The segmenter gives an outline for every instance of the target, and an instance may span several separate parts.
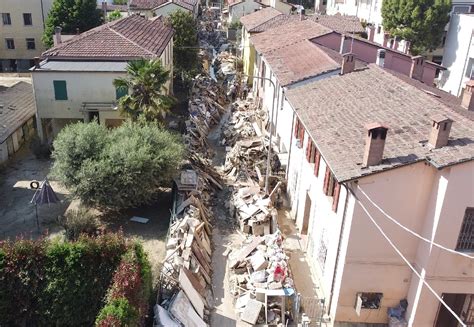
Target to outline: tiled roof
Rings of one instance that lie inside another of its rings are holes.
[[[309,19],[314,21],[335,31],[339,33],[362,33],[366,31],[361,24],[358,18],[354,16],[332,15],[321,15],[315,14],[317,15],[309,16]]]
[[[278,48],[265,54],[265,59],[270,66],[272,71],[276,76],[280,84],[284,86],[329,72],[339,69],[341,65],[335,61],[316,45],[308,40],[302,40],[302,41]]]
[[[261,33],[251,35],[250,39],[258,53],[264,53],[280,47],[289,45],[303,40],[310,39],[333,32],[331,30],[310,20],[302,20],[304,21],[296,20],[298,21],[293,21],[278,27],[273,28]]]
[[[171,2],[176,4],[192,12],[197,4],[197,0],[172,0]]]
[[[165,26],[163,22],[159,19],[151,21],[137,15],[132,15],[127,17],[105,24],[83,33],[43,53],[43,57],[61,58],[59,57],[74,58],[100,58],[109,59],[113,58],[117,59],[124,58],[150,58],[160,56],[172,37],[174,32],[171,28]]]
[[[19,128],[28,120],[35,115],[35,104],[32,85],[25,82],[20,82],[10,87],[6,87],[0,86],[0,143],[3,143],[13,132]]]
[[[279,15],[282,15],[282,13],[275,9],[271,7],[268,7],[257,11],[241,17],[240,21],[247,30],[248,31],[258,26]]]
[[[280,15],[276,16],[269,20],[257,26],[250,30],[248,31],[251,33],[256,33],[263,32],[272,28],[280,26],[293,21],[300,20],[300,19],[299,15],[280,14],[282,15]]]
[[[133,9],[141,9],[150,10],[155,8],[169,1],[167,0],[130,0],[130,8]]]
[[[337,75],[309,83],[287,91],[288,100],[319,149],[339,183],[373,173],[424,160],[439,168],[467,161],[474,159],[474,121],[452,109],[440,101],[438,97],[429,94],[422,90],[373,64],[366,69],[343,75]],[[366,135],[365,124],[376,122],[388,125],[389,129],[386,140],[383,161],[379,165],[363,168],[362,163]],[[454,122],[452,126],[448,145],[437,149],[432,148],[427,144],[432,124],[431,117],[439,114],[450,117]]]

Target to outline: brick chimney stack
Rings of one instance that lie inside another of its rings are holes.
[[[474,80],[471,79],[471,80],[466,83],[466,86],[464,90],[461,104],[462,106],[463,107],[469,111],[474,111]]]
[[[372,42],[374,42],[375,30],[375,26],[371,25],[368,25],[367,28],[368,40]]]
[[[379,123],[371,123],[365,126],[367,133],[365,148],[363,159],[363,166],[365,167],[377,165],[381,163],[382,161],[385,143],[388,127]]]
[[[429,144],[435,148],[439,148],[447,145],[449,137],[451,126],[453,121],[449,118],[440,114],[438,114],[431,117],[432,121],[432,126],[429,138]]]
[[[103,0],[102,3],[102,8],[104,20],[108,19],[107,18],[107,1]]]
[[[59,27],[55,27],[54,31],[55,31],[54,41],[54,45],[56,46],[62,43],[61,36],[61,34],[62,28],[58,26]]]
[[[412,62],[410,72],[410,78],[411,78],[421,81],[423,76],[424,57],[420,56],[415,56],[413,57],[412,58]]]
[[[355,57],[353,53],[347,53],[343,55],[343,57],[341,69],[341,75],[342,75],[353,72],[355,68]]]

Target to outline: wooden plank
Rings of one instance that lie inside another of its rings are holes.
[[[186,273],[184,273],[185,268],[181,268],[179,274],[179,282],[180,288],[184,291],[198,315],[202,318],[204,317],[204,309],[205,307],[204,300],[196,289]]]
[[[236,266],[250,254],[256,247],[264,241],[264,237],[256,236],[258,237],[254,237],[253,241],[240,250],[237,257],[235,262],[231,264],[231,268],[233,268]]]

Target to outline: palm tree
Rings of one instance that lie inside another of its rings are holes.
[[[139,116],[143,115],[146,120],[163,120],[175,102],[173,97],[166,95],[167,91],[164,85],[169,79],[169,72],[164,69],[160,60],[149,60],[139,59],[141,60],[131,61],[126,68],[127,76],[115,79],[113,83],[117,90],[126,94],[119,99],[118,105],[121,112],[135,121]]]

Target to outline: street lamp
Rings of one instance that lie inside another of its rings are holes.
[[[275,84],[270,78],[252,75],[242,74],[242,76],[250,77],[252,78],[264,80],[270,82],[273,88],[272,101],[271,117],[270,124],[270,130],[269,143],[267,157],[267,163],[265,181],[265,193],[268,194],[268,186],[269,176],[271,172],[271,168],[270,166],[271,160],[272,146],[273,124],[273,119],[275,103],[276,93],[276,86]]]

